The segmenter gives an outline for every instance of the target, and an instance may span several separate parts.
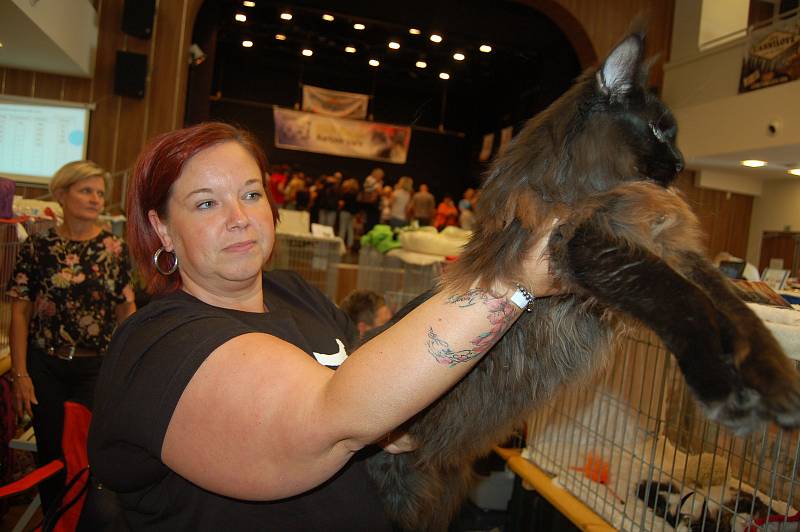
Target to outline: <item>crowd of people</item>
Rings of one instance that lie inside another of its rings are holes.
[[[478,192],[472,188],[466,189],[457,204],[452,194],[444,194],[438,204],[427,183],[420,183],[416,189],[412,176],[400,176],[392,186],[381,168],[375,168],[361,181],[353,177],[345,178],[341,172],[321,175],[316,180],[298,170],[293,170],[287,165],[273,165],[269,177],[270,190],[278,208],[309,211],[312,222],[333,227],[336,234],[342,238],[348,249],[352,249],[358,236],[367,232],[379,223],[397,228],[409,225],[415,222],[420,226],[434,226],[438,231],[448,226],[455,226],[470,230],[474,229],[474,212],[478,199]]]

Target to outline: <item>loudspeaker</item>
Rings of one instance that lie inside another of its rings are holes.
[[[114,94],[136,98],[144,98],[145,90],[147,71],[147,56],[143,54],[121,51],[117,51],[114,75]]]
[[[155,10],[155,4],[156,0],[125,0],[124,3],[122,19],[122,31],[127,34],[143,39],[149,39],[152,34]]]

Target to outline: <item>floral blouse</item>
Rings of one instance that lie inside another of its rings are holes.
[[[45,232],[29,236],[22,245],[17,256],[16,264],[6,292],[8,296],[34,302],[29,330],[28,345],[41,350],[71,345],[106,352],[116,325],[115,307],[132,297],[130,260],[126,244],[122,239],[103,229],[95,238],[85,241],[76,241],[63,238],[52,228]]]

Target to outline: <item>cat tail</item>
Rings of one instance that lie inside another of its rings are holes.
[[[377,485],[388,517],[400,530],[419,532],[446,532],[450,523],[456,514],[472,483],[474,475],[469,465],[449,468],[445,471],[422,466],[416,462],[415,453],[390,454],[382,451],[377,453],[368,459],[367,468],[370,476]]]

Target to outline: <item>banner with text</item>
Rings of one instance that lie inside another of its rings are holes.
[[[309,85],[303,85],[302,110],[337,117],[361,119],[366,118],[369,101],[369,96],[364,94],[338,91],[323,88]]]
[[[279,148],[298,150],[401,164],[406,163],[411,134],[411,127],[324,116],[317,114],[274,107],[275,135],[275,146]]]
[[[740,92],[746,92],[778,84],[800,79],[800,13],[790,19],[772,25],[761,30],[753,31],[748,37],[742,68],[740,87]]]

